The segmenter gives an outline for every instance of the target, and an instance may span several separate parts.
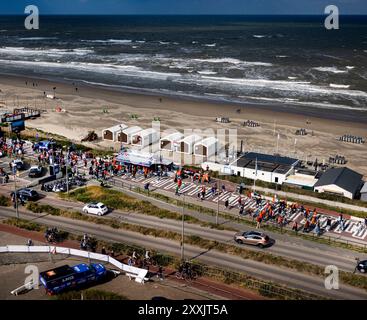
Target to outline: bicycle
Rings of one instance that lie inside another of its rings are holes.
[[[180,269],[183,268],[175,273],[175,277],[180,280],[191,281],[193,281],[197,279],[197,274],[196,272],[192,270],[191,266],[187,266],[185,267],[180,267]]]

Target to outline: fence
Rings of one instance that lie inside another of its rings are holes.
[[[109,256],[101,254],[74,249],[62,247],[50,246],[35,246],[13,245],[8,245],[0,247],[0,253],[42,253],[57,254],[61,254],[69,256],[76,256],[100,261],[112,264],[119,269],[126,273],[127,276],[135,278],[135,282],[144,283],[148,270],[135,267],[124,264]]]

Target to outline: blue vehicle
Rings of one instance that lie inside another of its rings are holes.
[[[49,150],[53,148],[53,147],[56,143],[52,141],[47,141],[47,140],[45,141],[41,141],[35,144],[34,147],[36,149],[41,151],[45,150]]]
[[[105,267],[101,263],[96,264],[92,264],[88,265],[83,263],[72,267],[66,265],[53,269],[40,273],[40,281],[46,289],[47,293],[51,295],[58,294],[66,290],[73,289],[78,289],[84,285],[99,281],[105,278],[107,271]]]

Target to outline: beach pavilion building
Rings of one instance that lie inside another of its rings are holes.
[[[178,148],[177,152],[181,153],[190,154],[190,155],[194,153],[194,144],[202,140],[202,137],[196,134],[192,134],[178,141]]]
[[[354,199],[357,194],[360,190],[363,183],[362,179],[362,175],[346,167],[342,167],[338,168],[332,168],[323,173],[319,180],[317,182],[314,187],[314,192],[334,194],[338,195],[343,196],[350,199]]]
[[[253,180],[260,180],[266,182],[275,183],[280,185],[284,183],[289,175],[293,174],[299,162],[298,159],[291,158],[278,155],[271,155],[253,152],[248,152],[231,163],[227,163],[223,164],[211,162],[206,162],[202,163],[202,168],[204,169],[208,166],[210,170],[217,171],[224,174],[235,175]]]
[[[160,136],[159,132],[152,128],[148,128],[148,129],[143,130],[132,135],[132,145],[137,146],[144,148],[155,143],[159,141],[160,137]]]
[[[118,142],[126,144],[131,144],[132,140],[132,136],[142,131],[142,128],[138,126],[132,126],[134,127],[130,127],[123,130],[118,133]]]
[[[182,133],[178,132],[174,132],[174,133],[169,134],[163,138],[160,139],[160,150],[169,151],[177,151],[179,147],[179,141],[182,139],[184,135]]]
[[[218,139],[214,137],[208,137],[199,142],[195,143],[194,148],[194,152],[195,156],[211,157],[212,156],[216,154],[218,146]]]
[[[103,140],[112,141],[116,141],[118,133],[127,128],[128,126],[124,124],[120,124],[103,130],[102,132],[102,136]]]

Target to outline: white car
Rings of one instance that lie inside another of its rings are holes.
[[[101,216],[107,213],[108,212],[108,208],[102,203],[98,203],[94,202],[88,204],[83,207],[83,212],[85,213],[92,214],[96,215]]]

